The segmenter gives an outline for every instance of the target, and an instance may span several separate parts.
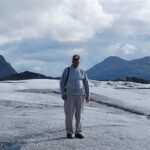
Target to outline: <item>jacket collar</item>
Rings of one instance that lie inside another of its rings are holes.
[[[79,67],[80,66],[76,67],[72,64],[71,67],[75,69],[78,69]]]

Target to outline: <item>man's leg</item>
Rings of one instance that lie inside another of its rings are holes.
[[[82,132],[82,115],[84,104],[84,102],[85,96],[76,96],[74,97],[75,105],[76,113],[75,111],[76,125],[76,129],[75,134],[83,133]]]
[[[65,120],[66,130],[67,134],[73,134],[73,126],[72,125],[74,112],[75,108],[74,101],[72,96],[67,96],[67,99],[64,103],[65,118]]]

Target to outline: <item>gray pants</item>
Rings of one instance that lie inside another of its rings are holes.
[[[73,134],[73,127],[72,125],[74,113],[75,113],[76,124],[75,128],[76,126],[75,134],[81,133],[82,131],[82,127],[81,116],[83,111],[84,101],[85,96],[81,95],[77,96],[79,95],[75,96],[67,96],[67,99],[64,103],[65,118],[66,130],[67,134]]]

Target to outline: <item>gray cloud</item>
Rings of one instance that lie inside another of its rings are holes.
[[[107,27],[111,26],[113,19],[111,15],[104,12],[101,5],[98,0],[84,0],[80,1],[72,0],[65,0],[57,1],[57,3],[52,0],[47,0],[43,1],[39,0],[23,1],[16,0],[12,1],[7,0],[0,2],[0,9],[2,18],[0,22],[1,26],[0,27],[0,32],[3,33],[0,37],[0,44],[6,43],[8,42],[19,41],[23,40],[27,38],[42,38],[46,36],[50,36],[54,39],[60,41],[83,41],[92,38],[96,32],[100,32]]]

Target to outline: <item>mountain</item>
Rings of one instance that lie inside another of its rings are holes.
[[[89,79],[98,80],[113,80],[124,77],[134,77],[147,80],[150,80],[150,57],[146,57],[139,59],[132,60],[130,61],[125,60],[119,57],[114,56],[110,56],[100,63],[99,63],[93,67],[88,70],[87,71],[87,72]]]
[[[3,77],[12,75],[17,73],[13,67],[8,63],[2,55],[0,55],[0,78],[4,78]]]
[[[26,72],[17,73],[10,76],[5,77],[0,80],[19,80],[34,79],[59,79],[57,78],[49,77],[41,74],[28,71],[24,71]]]

